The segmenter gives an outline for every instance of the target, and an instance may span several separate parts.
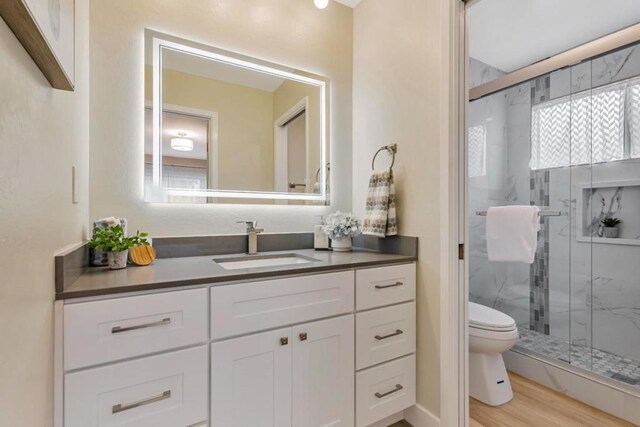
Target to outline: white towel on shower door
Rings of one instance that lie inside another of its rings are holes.
[[[506,206],[502,207],[490,207],[487,213],[486,226],[486,236],[488,257],[490,261],[505,262],[521,262],[530,264],[534,262],[537,245],[537,234],[540,229],[540,209],[535,206]]]

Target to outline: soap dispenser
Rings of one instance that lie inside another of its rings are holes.
[[[321,223],[314,226],[314,250],[329,250],[329,239],[328,235],[324,232],[323,228],[324,224],[324,216],[321,216]]]

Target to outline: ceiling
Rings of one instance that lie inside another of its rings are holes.
[[[270,92],[274,92],[286,79],[278,77],[258,71],[216,61],[190,54],[169,50],[163,50],[162,60],[163,62],[163,69],[169,69],[182,72],[189,74],[230,83],[262,90]]]
[[[505,72],[510,72],[640,22],[640,0],[482,0],[470,7],[469,24],[469,52],[471,57]]]
[[[338,2],[350,7],[354,8],[363,0],[335,0]]]
[[[175,114],[164,111],[162,120],[163,128],[162,136],[163,144],[163,155],[174,157],[186,158],[206,160],[208,157],[208,120],[203,118],[187,115]],[[152,110],[147,108],[145,111],[145,154],[153,154],[153,141]],[[188,135],[184,136],[194,141],[194,151],[179,151],[171,149],[170,144],[171,138],[178,137],[178,132],[184,132]]]

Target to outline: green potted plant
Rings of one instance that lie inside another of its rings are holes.
[[[121,269],[126,268],[129,248],[142,245],[148,245],[147,238],[148,234],[138,232],[132,236],[126,236],[123,228],[120,224],[110,228],[95,227],[93,231],[94,237],[88,244],[93,248],[98,249],[107,253],[108,261],[108,265],[110,269]]]
[[[617,238],[618,236],[619,230],[617,226],[621,223],[621,219],[611,217],[607,217],[600,222],[604,227],[604,231],[603,233],[605,238]]]

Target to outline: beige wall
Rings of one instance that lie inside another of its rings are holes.
[[[398,196],[399,233],[419,237],[418,285],[417,293],[418,315],[418,358],[417,367],[418,403],[436,415],[440,413],[440,264],[441,226],[444,222],[440,216],[442,175],[447,173],[441,167],[440,147],[448,127],[447,117],[441,113],[443,97],[447,97],[447,52],[443,49],[449,29],[445,28],[448,0],[364,0],[354,11],[354,102],[353,175],[354,213],[360,216],[364,213],[366,189],[370,170],[370,160],[378,147],[392,143],[398,143],[398,153],[394,171]],[[387,161],[379,156],[380,165]]]
[[[325,10],[316,9],[312,1],[288,0],[269,2],[262,0],[194,0],[187,2],[171,0],[143,0],[129,1],[91,0],[91,180],[91,218],[114,215],[128,218],[132,228],[148,231],[153,235],[188,235],[242,232],[242,226],[234,224],[237,219],[256,219],[268,232],[291,231],[311,231],[319,215],[337,209],[349,209],[351,204],[352,70],[352,10],[335,2]],[[331,140],[335,142],[332,154],[332,207],[300,206],[183,205],[151,204],[143,202],[144,52],[144,28],[155,30],[328,77],[331,81]]]
[[[54,91],[1,18],[0,21],[0,134],[0,296],[0,426],[51,427],[53,422],[53,338],[54,254],[63,247],[84,241],[88,215],[89,138],[88,25],[88,1],[76,0],[76,92]],[[80,204],[72,204],[71,165],[78,166]]]
[[[211,111],[218,113],[218,184],[217,188],[227,190],[273,191],[274,159],[274,93],[267,91],[206,78],[171,70],[163,70],[163,102],[174,105]],[[152,69],[147,65],[146,70],[145,89],[147,102],[152,99]]]

